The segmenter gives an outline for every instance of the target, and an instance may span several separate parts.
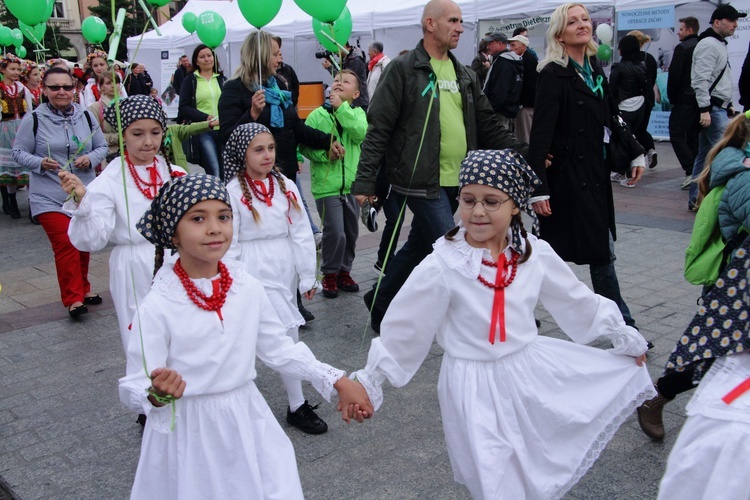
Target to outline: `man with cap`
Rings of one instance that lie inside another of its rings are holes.
[[[502,32],[495,32],[483,39],[487,44],[488,53],[492,55],[493,61],[486,79],[483,90],[487,96],[500,123],[510,131],[514,131],[514,120],[520,108],[520,100],[523,83],[524,67],[520,56],[508,48],[508,38]]]
[[[694,50],[692,60],[691,85],[694,90],[700,113],[700,125],[703,127],[699,135],[698,153],[695,160],[692,175],[694,180],[703,170],[706,157],[709,151],[724,133],[730,117],[735,113],[731,102],[733,90],[731,71],[728,60],[727,38],[733,35],[738,25],[737,19],[748,15],[739,12],[728,3],[715,8],[710,19],[711,26],[702,33]],[[698,190],[697,182],[690,185],[688,210],[697,211],[696,201]]]
[[[520,34],[508,39],[510,49],[522,59],[523,71],[523,83],[520,96],[520,103],[521,107],[515,119],[515,134],[519,141],[528,143],[530,139],[530,132],[532,123],[538,73],[537,68],[538,62],[538,58],[534,51],[529,49],[529,39],[525,36]]]

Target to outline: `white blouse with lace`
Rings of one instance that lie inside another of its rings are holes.
[[[381,337],[372,341],[366,368],[353,374],[365,387],[377,410],[383,401],[382,384],[387,378],[394,387],[403,386],[412,378],[430,350],[434,339],[445,351],[438,387],[447,445],[456,481],[466,485],[475,498],[559,498],[586,472],[622,422],[647,398],[655,394],[646,367],[637,367],[634,358],[647,350],[646,342],[636,329],[626,326],[615,303],[592,292],[555,253],[545,241],[529,236],[532,252],[528,261],[519,265],[514,281],[504,290],[505,341],[489,342],[495,292],[477,279],[479,275],[492,284],[497,270],[481,263],[482,259],[492,260],[488,250],[471,247],[465,240],[465,230],[461,228],[452,241],[441,238],[436,242],[433,252],[415,269],[390,306],[381,325]],[[538,336],[533,310],[540,301],[565,333],[577,343]],[[615,348],[606,351],[582,345],[602,336],[611,339]]]
[[[191,301],[171,265],[167,264],[157,274],[153,287],[133,319],[133,338],[129,344],[126,376],[120,379],[120,399],[130,410],[148,415],[132,498],[171,498],[184,497],[199,498],[231,498],[241,491],[248,498],[302,498],[291,444],[253,382],[256,376],[255,357],[280,373],[309,381],[328,402],[334,390],[333,385],[345,373],[317,360],[305,343],[294,343],[286,334],[260,283],[245,272],[241,263],[227,259],[226,264],[233,281],[220,315],[201,309]],[[146,390],[151,384],[146,374],[159,367],[175,369],[187,383],[184,396],[175,403],[174,430],[171,404],[157,409],[148,401]],[[203,293],[212,294],[211,279],[192,280]]]

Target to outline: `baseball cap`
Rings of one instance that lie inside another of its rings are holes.
[[[490,34],[482,40],[486,42],[497,41],[504,43],[508,43],[508,39],[507,36],[503,33],[499,32],[495,32]]]
[[[508,39],[509,43],[511,41],[516,41],[521,43],[527,47],[529,46],[529,40],[526,36],[522,35],[518,35]]]
[[[724,4],[716,8],[713,12],[710,20],[711,24],[715,20],[727,19],[733,21],[739,18],[743,18],[747,16],[747,13],[741,13],[737,11],[734,7],[728,4]]]

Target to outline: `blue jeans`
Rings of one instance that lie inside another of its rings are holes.
[[[394,191],[391,192],[400,207],[405,202],[413,214],[412,224],[407,241],[388,263],[388,270],[381,282],[374,303],[374,308],[384,313],[413,270],[425,257],[431,253],[433,243],[456,225],[452,217],[458,206],[457,197],[459,187],[442,187],[438,199],[429,199],[403,195]],[[377,281],[372,287],[377,287]]]
[[[610,233],[609,238],[610,260],[607,264],[595,264],[590,265],[590,275],[594,292],[615,302],[619,309],[626,324],[630,326],[635,326],[635,320],[633,319],[628,307],[621,295],[619,284],[614,265],[616,258],[614,251],[614,242]]]
[[[216,176],[223,180],[223,172],[219,160],[219,154],[217,144],[219,134],[218,130],[211,130],[211,131],[198,135],[198,140],[201,158],[201,167],[205,170],[206,174]]]
[[[711,124],[706,128],[702,128],[699,134],[698,143],[698,151],[693,168],[692,177],[695,180],[703,170],[707,155],[710,150],[720,139],[724,133],[729,121],[726,110],[716,106],[711,106],[710,112]],[[689,197],[689,208],[695,204],[698,193],[698,184],[694,182],[690,184]]]

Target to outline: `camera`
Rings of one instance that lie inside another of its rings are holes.
[[[333,54],[332,52],[327,50],[322,50],[324,51],[319,51],[315,53],[315,58],[319,59],[323,59],[330,58]]]

